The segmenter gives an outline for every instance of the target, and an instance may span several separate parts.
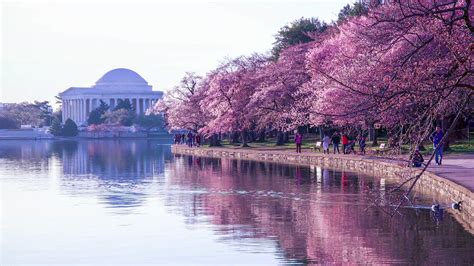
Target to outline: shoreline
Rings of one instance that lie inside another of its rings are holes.
[[[184,145],[172,145],[172,152],[176,154],[217,158],[247,160],[298,165],[328,167],[363,173],[386,178],[394,182],[398,182],[402,181],[401,173],[415,174],[420,170],[416,168],[408,168],[402,165],[394,159],[366,156],[338,155],[326,155],[321,153],[309,152],[298,153],[287,151],[276,151],[247,149],[243,148],[236,149],[224,148],[220,147],[214,148],[190,148]],[[429,169],[422,176],[415,187],[414,192],[420,193],[425,197],[435,202],[448,202],[463,200],[463,211],[459,212],[452,210],[448,210],[458,222],[460,222],[467,231],[474,235],[474,193],[471,189],[445,177],[438,175]]]

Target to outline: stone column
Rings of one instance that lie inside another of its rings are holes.
[[[68,104],[67,105],[67,114],[66,121],[67,119],[72,117],[72,100],[67,100]],[[65,122],[64,120],[63,122]]]
[[[66,120],[71,117],[71,100],[67,100],[67,107],[66,105],[67,113]],[[65,122],[65,120],[62,121]]]
[[[81,106],[82,108],[81,103],[81,99],[77,99],[77,119],[76,123],[79,127],[80,122],[82,117],[81,116],[82,113]]]
[[[62,111],[62,121],[65,121],[66,113],[66,109],[67,105],[66,104],[66,100],[62,100],[62,109],[61,107]]]
[[[72,99],[70,101],[70,113],[69,118],[73,120],[74,120],[75,114],[75,101],[76,100]]]
[[[80,121],[85,121],[86,119],[86,99],[81,99],[82,105],[82,120]]]
[[[74,99],[74,105],[73,103],[74,112],[74,116],[73,120],[77,123],[79,114],[78,106],[79,108],[78,99]]]
[[[86,121],[88,116],[87,113],[87,99],[83,99],[82,102],[83,100],[83,120],[81,121]]]
[[[90,107],[90,98],[86,98],[85,100],[84,98],[85,110],[85,121],[87,121],[88,115],[89,117]]]
[[[81,100],[77,99],[76,100],[76,120],[73,122],[76,122],[77,125],[81,119]]]
[[[140,115],[139,100],[139,98],[135,98],[135,109],[136,109],[135,111],[137,115]]]
[[[65,100],[67,101],[66,110],[67,115],[66,116],[64,121],[63,119],[63,124],[69,117],[70,119],[71,113],[71,100]]]
[[[140,114],[144,114],[143,107],[143,98],[140,98],[139,101],[139,106]]]
[[[79,109],[78,107],[79,112],[77,124],[79,126],[83,120],[83,99],[78,99],[78,105]]]
[[[69,111],[68,118],[73,119],[74,113],[74,100],[72,99],[70,100],[69,101]]]
[[[92,104],[92,99],[90,98],[89,97],[86,101],[86,109],[87,117],[88,117],[92,109],[91,110]]]
[[[77,125],[79,125],[81,120],[81,99],[77,99],[77,120],[75,121]]]

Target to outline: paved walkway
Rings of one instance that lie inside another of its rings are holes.
[[[441,177],[445,178],[454,182],[468,189],[472,192],[474,192],[474,154],[448,154],[443,157],[442,165],[438,166],[433,159],[432,163],[430,165],[427,170]],[[403,166],[407,164],[407,161],[402,159],[390,158],[374,156],[367,155],[362,157],[365,159],[380,160],[396,164]],[[430,156],[425,156],[426,161]],[[353,155],[341,155],[344,156],[355,156]],[[335,156],[341,156],[340,154]]]
[[[434,158],[427,170],[439,176],[447,179],[467,188],[472,192],[474,192],[474,154],[448,154],[443,157],[442,165],[439,166],[436,164]],[[407,164],[407,160],[400,159],[386,158],[374,156],[364,156],[365,159],[382,160],[393,163],[403,166]],[[429,155],[425,156],[425,160],[429,159]]]
[[[443,158],[442,164],[443,165],[439,166],[434,163],[428,168],[428,172],[429,171],[454,182],[467,188],[472,192],[474,191],[474,154],[455,154],[453,155],[448,155]]]

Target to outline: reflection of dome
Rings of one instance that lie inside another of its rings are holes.
[[[139,74],[129,69],[123,68],[118,68],[110,71],[103,75],[96,83],[96,85],[110,85],[125,84],[142,85],[146,85],[148,84],[146,80],[142,78]]]

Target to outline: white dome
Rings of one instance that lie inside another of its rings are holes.
[[[123,68],[118,68],[110,71],[103,75],[95,84],[98,85],[121,85],[119,84],[128,85],[148,85],[147,81],[144,79],[137,73],[129,69]]]

